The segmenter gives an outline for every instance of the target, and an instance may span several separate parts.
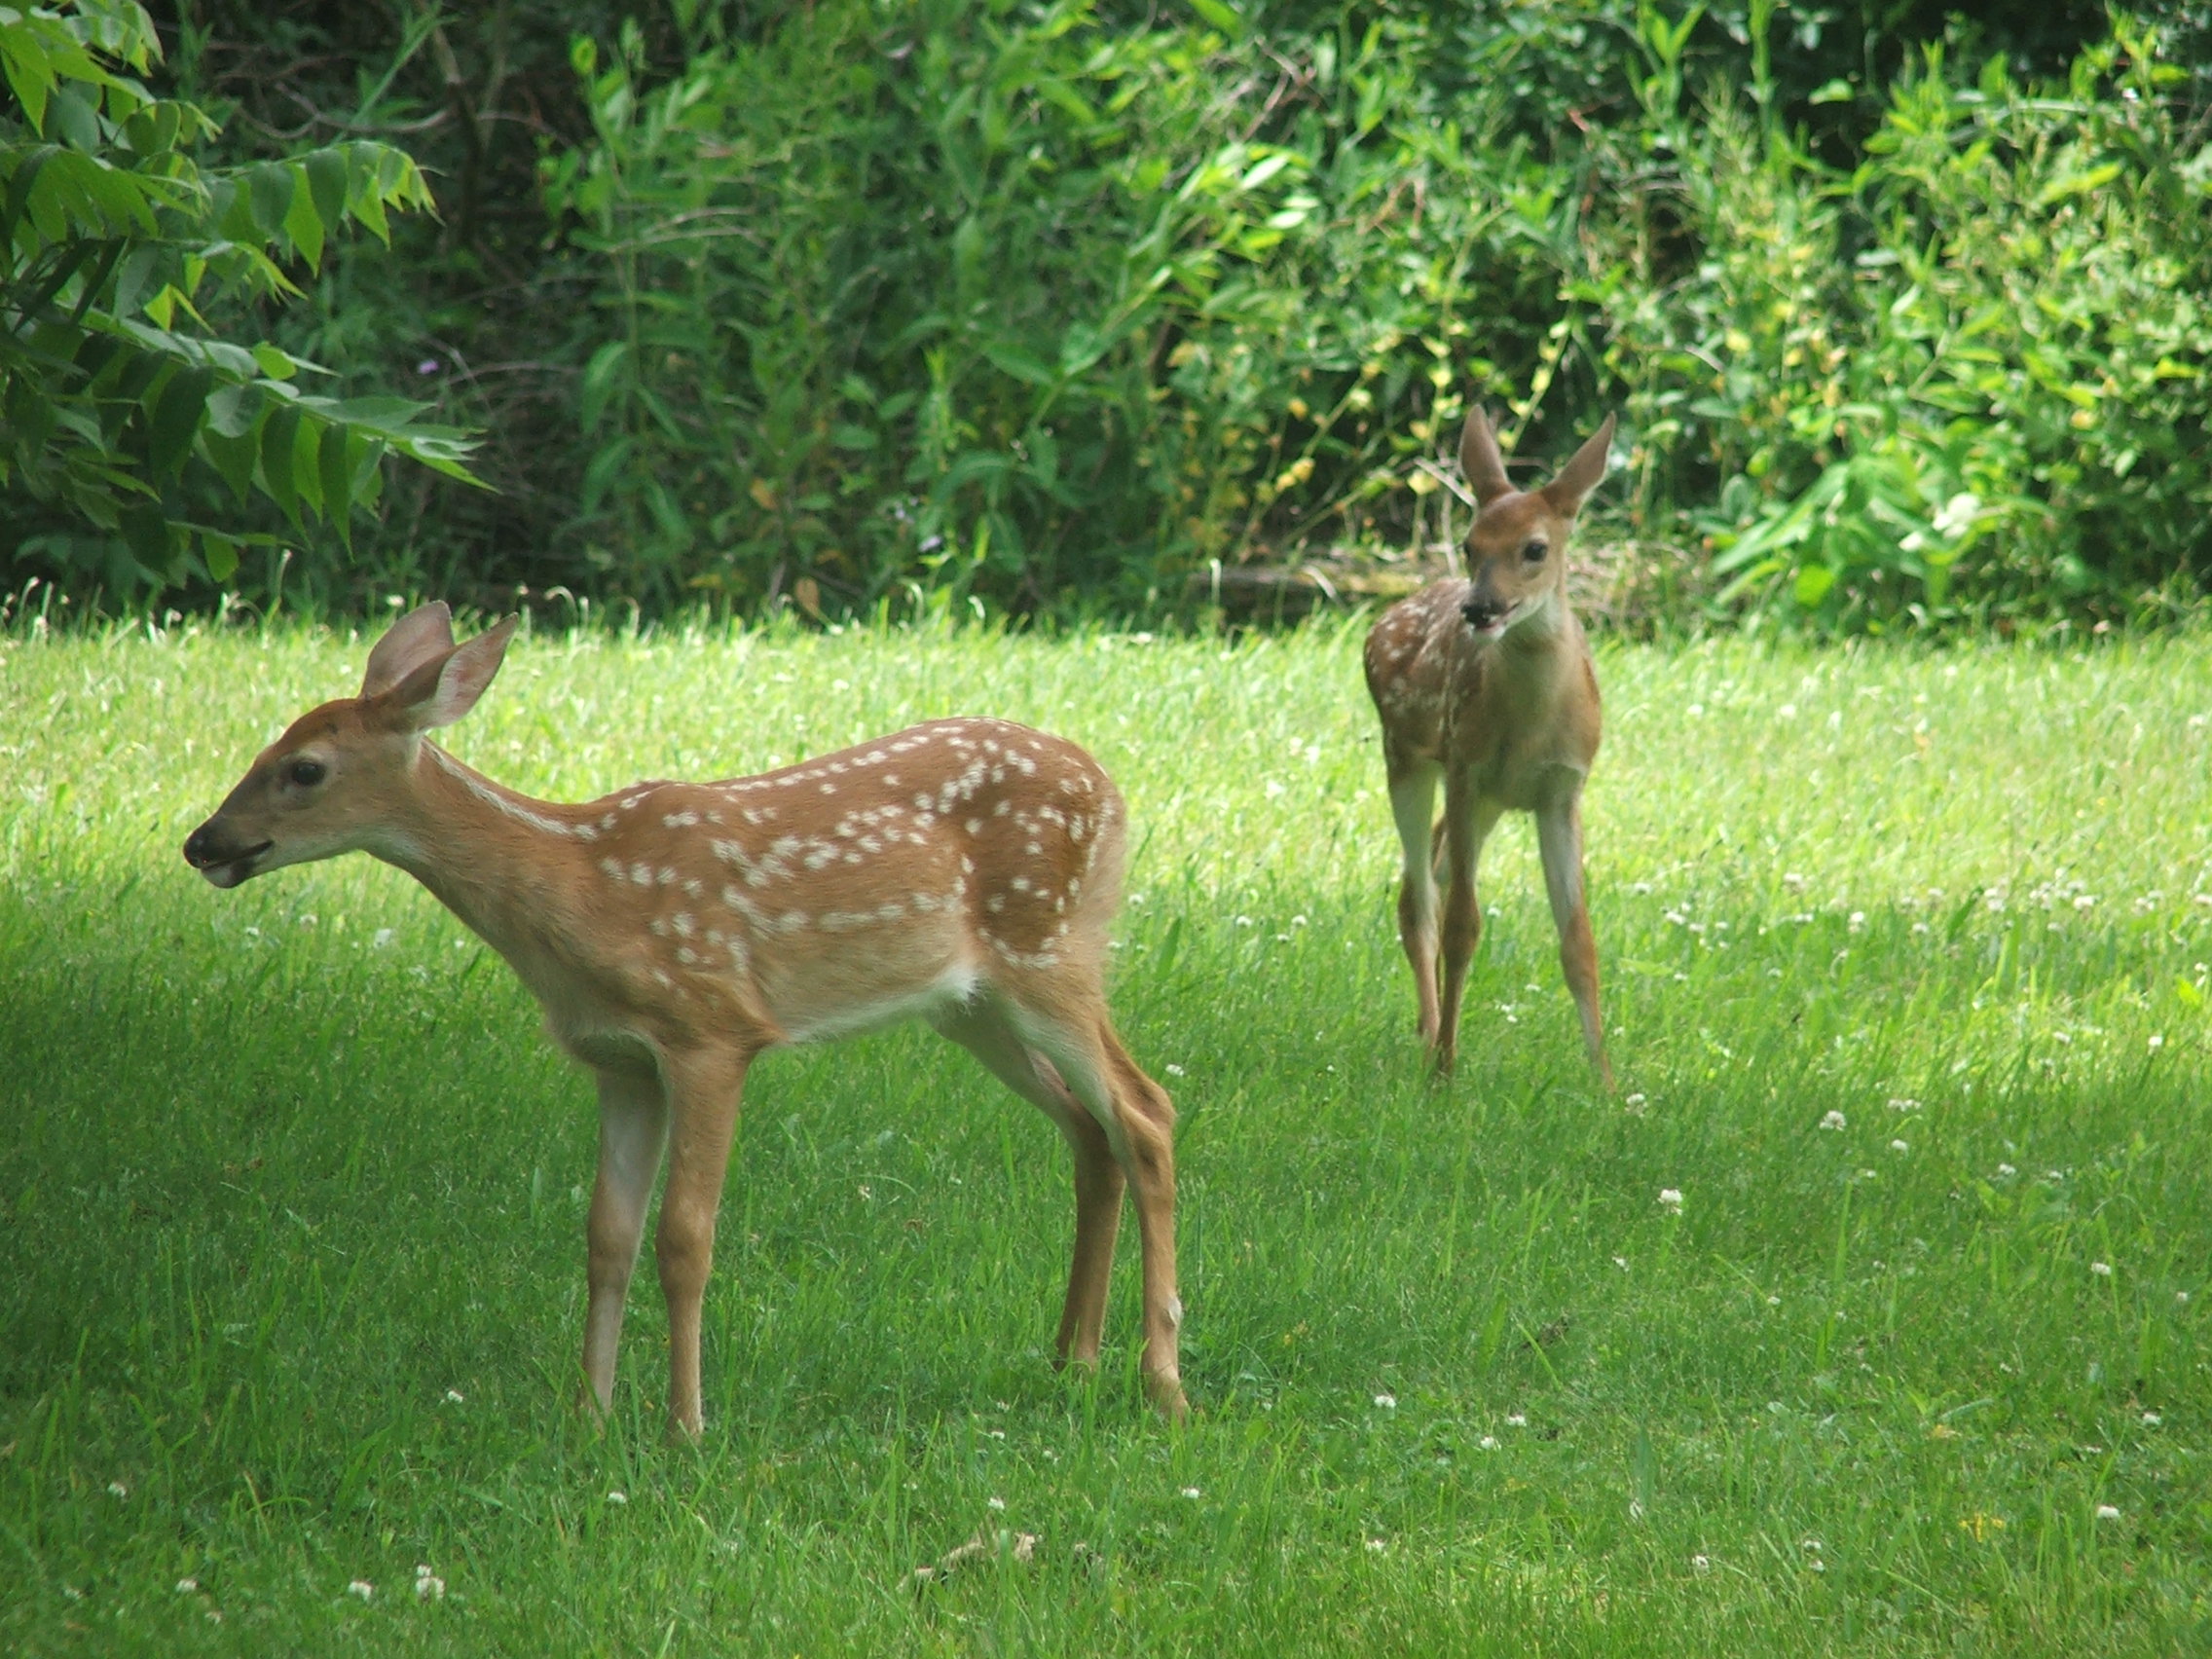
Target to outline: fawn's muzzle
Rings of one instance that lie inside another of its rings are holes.
[[[1461,608],[1462,617],[1470,627],[1481,633],[1487,633],[1497,627],[1508,613],[1509,607],[1478,596],[1469,599]]]
[[[194,830],[183,845],[184,859],[212,885],[220,889],[234,888],[251,875],[255,865],[275,844],[268,839],[249,847],[240,847],[230,841],[212,818]]]

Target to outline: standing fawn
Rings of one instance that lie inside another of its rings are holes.
[[[762,1051],[922,1017],[1049,1116],[1072,1147],[1077,1208],[1072,1268],[1056,1345],[1061,1360],[1095,1366],[1124,1182],[1133,1190],[1141,1239],[1145,1382],[1154,1404],[1172,1417],[1185,1411],[1179,1379],[1171,1100],[1121,1047],[1100,981],[1124,859],[1124,804],[1106,773],[1076,745],[999,719],[941,719],[761,776],[709,784],[644,782],[588,804],[542,803],[490,782],[424,737],[468,713],[498,671],[514,619],[457,646],[446,606],[432,603],[399,620],[371,651],[360,695],[324,704],[293,722],[185,844],[184,858],[218,889],[277,867],[362,850],[410,873],[509,963],[544,1007],[548,1033],[599,1082],[600,1161],[588,1221],[588,1301],[581,1404],[609,1408],[625,1297],[664,1151],[669,1167],[655,1248],[670,1319],[670,1426],[694,1438],[701,1431],[700,1317],[720,1194],[747,1068]]]
[[[1364,655],[1367,683],[1381,719],[1389,794],[1404,856],[1398,912],[1402,943],[1416,976],[1419,1032],[1440,1073],[1453,1068],[1465,978],[1482,925],[1475,877],[1483,844],[1502,811],[1533,812],[1548,895],[1560,940],[1564,976],[1575,999],[1589,1054],[1608,1091],[1613,1084],[1601,1030],[1598,967],[1582,878],[1581,791],[1601,740],[1600,697],[1590,653],[1565,591],[1567,543],[1578,507],[1605,472],[1614,424],[1610,416],[1553,481],[1530,493],[1512,489],[1486,415],[1477,407],[1464,424],[1458,459],[1479,509],[1465,541],[1470,577],[1441,579],[1387,609],[1367,638]],[[1446,877],[1441,932],[1444,983],[1438,998],[1438,871]],[[1431,829],[1438,779],[1445,793],[1442,821]]]

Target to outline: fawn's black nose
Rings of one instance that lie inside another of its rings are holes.
[[[1462,616],[1469,626],[1479,631],[1487,630],[1495,624],[1505,613],[1505,607],[1479,597],[1469,598],[1462,608]]]
[[[183,855],[187,863],[197,868],[222,861],[213,849],[212,822],[203,824],[190,834],[183,845]]]

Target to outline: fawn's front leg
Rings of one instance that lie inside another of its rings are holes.
[[[1416,979],[1419,1033],[1425,1048],[1433,1050],[1438,1038],[1438,956],[1436,849],[1432,829],[1438,767],[1416,762],[1390,772],[1388,786],[1392,811],[1402,849],[1402,873],[1398,903],[1400,940]]]
[[[610,1408],[627,1288],[633,1272],[654,1180],[659,1170],[667,1138],[668,1115],[665,1093],[658,1076],[648,1068],[626,1069],[599,1068],[600,1147],[598,1167],[587,1226],[589,1295],[579,1407],[603,1414]]]
[[[1444,856],[1447,883],[1444,899],[1442,934],[1444,980],[1437,1032],[1432,1051],[1436,1071],[1449,1074],[1456,1062],[1456,1038],[1465,982],[1481,928],[1477,869],[1483,846],[1501,810],[1496,804],[1477,796],[1468,774],[1455,769],[1446,778]]]
[[[669,1418],[671,1434],[694,1440],[701,1434],[700,1327],[704,1292],[711,1271],[715,1228],[750,1051],[711,1048],[664,1057],[671,1120],[669,1170],[656,1240],[658,1269],[668,1311],[670,1350]]]
[[[1593,929],[1589,919],[1583,876],[1582,835],[1578,788],[1561,803],[1540,809],[1537,815],[1539,847],[1551,909],[1560,938],[1563,974],[1576,1003],[1588,1052],[1608,1093],[1615,1088],[1612,1073],[1604,1051],[1600,1007],[1600,983]]]

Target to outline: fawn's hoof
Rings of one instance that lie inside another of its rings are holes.
[[[1178,1378],[1156,1374],[1147,1374],[1145,1381],[1146,1393],[1155,1410],[1169,1421],[1182,1421],[1188,1419],[1191,1410]]]

